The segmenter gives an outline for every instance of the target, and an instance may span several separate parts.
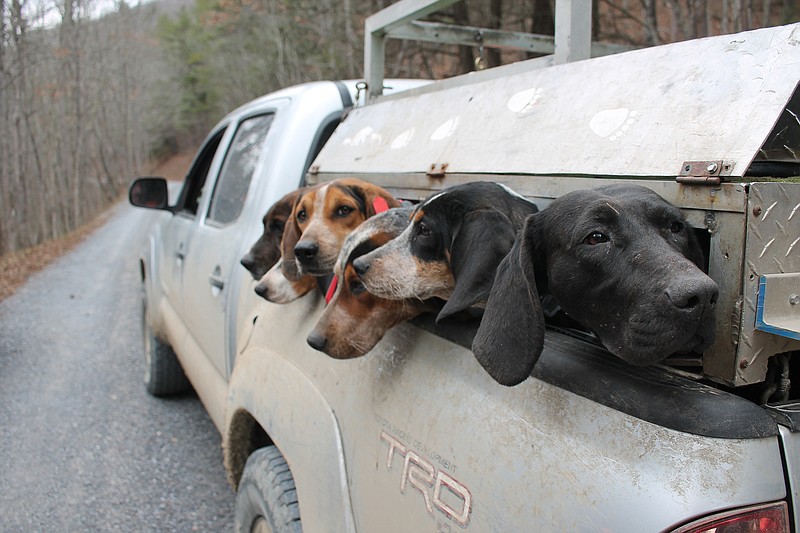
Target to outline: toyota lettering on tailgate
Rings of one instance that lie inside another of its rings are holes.
[[[380,439],[388,445],[386,466],[388,471],[392,471],[392,467],[395,462],[395,456],[399,457],[402,468],[400,479],[400,492],[404,494],[409,485],[422,494],[427,511],[435,517],[435,508],[459,525],[465,528],[468,524],[472,505],[472,497],[467,487],[460,483],[448,474],[437,468],[429,461],[385,431],[381,431]]]

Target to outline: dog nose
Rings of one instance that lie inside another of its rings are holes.
[[[240,264],[249,271],[252,270],[253,267],[255,263],[255,260],[251,253],[248,253],[242,257],[240,261]]]
[[[295,255],[299,260],[304,261],[309,261],[313,259],[316,255],[319,249],[318,244],[311,242],[298,242],[294,248]]]
[[[368,271],[370,267],[369,263],[362,260],[362,258],[358,258],[353,261],[353,267],[356,272],[359,276],[363,276]]]
[[[256,293],[257,294],[263,298],[267,298],[266,297],[268,291],[267,287],[265,283],[259,283],[254,289]]]
[[[323,351],[327,343],[327,338],[323,335],[316,331],[313,331],[307,338],[307,343],[313,348],[319,351]]]
[[[680,309],[690,310],[708,305],[714,305],[717,300],[719,292],[717,284],[710,278],[706,276],[701,277],[683,278],[666,288],[665,293],[670,302],[676,307]]]

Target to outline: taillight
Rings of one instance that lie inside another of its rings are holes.
[[[733,510],[709,516],[695,521],[672,531],[672,533],[790,533],[787,504],[785,502],[774,503]]]

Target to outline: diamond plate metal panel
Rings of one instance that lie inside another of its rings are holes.
[[[772,274],[800,272],[800,183],[765,182],[751,184],[748,201],[744,275],[742,320],[736,362],[736,385],[759,382],[765,378],[768,358],[775,354],[800,349],[800,341],[790,339],[761,331],[755,330],[760,276]]]

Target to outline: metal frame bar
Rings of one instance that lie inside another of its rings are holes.
[[[367,83],[367,102],[383,93],[386,39],[392,38],[484,47],[524,50],[533,53],[553,55],[553,65],[586,59],[593,55],[604,55],[621,51],[626,48],[613,46],[593,46],[591,42],[591,12],[592,0],[556,0],[555,15],[555,37],[473,27],[468,27],[417,21],[421,18],[450,6],[460,0],[401,0],[367,18],[365,22],[365,79]]]

